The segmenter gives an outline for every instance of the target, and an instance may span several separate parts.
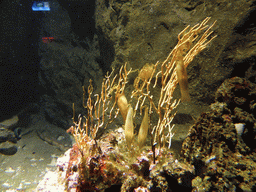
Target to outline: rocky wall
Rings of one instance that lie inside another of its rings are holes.
[[[229,0],[219,1],[185,0],[160,0],[146,0],[142,1],[138,0],[96,0],[96,7],[95,15],[96,23],[96,29],[100,40],[101,38],[108,39],[108,45],[111,49],[106,49],[101,51],[109,52],[112,49],[112,53],[107,55],[114,55],[111,59],[113,67],[119,66],[127,62],[129,66],[134,69],[141,68],[147,63],[155,63],[164,59],[177,43],[177,35],[188,25],[192,26],[200,22],[207,17],[212,17],[211,22],[218,21],[213,29],[218,36],[202,53],[195,58],[188,68],[189,82],[189,87],[191,95],[199,101],[210,103],[214,100],[214,93],[216,89],[226,78],[230,77],[234,74],[238,76],[243,76],[247,73],[248,78],[255,67],[252,60],[255,53],[255,49],[254,40],[255,38],[252,18],[254,14],[254,1],[247,1],[243,0],[233,1]],[[242,70],[238,70],[242,65],[244,66]],[[108,60],[111,58],[105,58],[102,60]]]
[[[94,4],[89,5],[88,1],[76,1],[75,6],[73,1],[59,1],[60,5],[56,5],[59,15],[47,15],[48,20],[60,20],[62,24],[59,31],[49,29],[55,25],[48,25],[46,32],[54,31],[59,39],[46,47],[47,51],[42,48],[44,56],[41,62],[40,81],[44,91],[41,102],[46,115],[50,121],[63,127],[67,127],[72,116],[72,103],[74,103],[78,114],[83,112],[82,103],[82,86],[88,87],[89,78],[93,80],[95,88],[98,88],[105,73],[113,68],[117,69],[127,61],[128,68],[140,69],[147,63],[155,63],[159,61],[163,61],[177,43],[177,35],[188,25],[192,26],[200,22],[207,17],[211,17],[209,25],[218,20],[213,29],[216,37],[203,52],[198,55],[188,67],[189,91],[194,101],[210,104],[214,101],[214,93],[219,85],[226,79],[233,76],[245,77],[255,83],[255,66],[254,62],[255,48],[255,32],[253,19],[255,15],[255,1],[240,0],[236,1],[227,0],[221,1],[181,0],[158,0],[96,0]],[[138,73],[131,73],[130,80],[127,86],[127,90],[131,90],[132,83]],[[62,19],[58,18],[60,14]]]
[[[84,12],[93,12],[89,6],[89,8],[81,1],[80,5],[78,10],[77,3],[65,1],[58,1],[56,0],[51,2],[51,11],[43,14],[42,24],[39,41],[40,41],[39,53],[41,57],[39,74],[39,78],[42,94],[40,100],[41,109],[47,120],[56,125],[66,129],[72,124],[73,110],[73,102],[75,107],[76,117],[80,114],[85,114],[85,110],[83,107],[83,85],[85,88],[85,99],[87,95],[87,88],[91,78],[95,90],[100,88],[103,75],[102,70],[98,61],[100,56],[97,37],[93,34],[90,39],[88,33],[93,31],[84,20],[89,20],[91,15],[84,15]],[[55,38],[50,42],[42,42],[41,37],[49,37],[47,36]],[[86,27],[81,27],[81,24],[90,28],[86,31]]]

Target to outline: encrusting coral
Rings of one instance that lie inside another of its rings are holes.
[[[105,77],[102,83],[101,92],[93,97],[93,92],[92,83],[88,88],[88,97],[85,106],[88,115],[79,118],[78,123],[74,122],[74,125],[68,130],[74,135],[76,142],[70,152],[72,158],[69,162],[69,168],[66,175],[68,190],[81,191],[102,191],[114,185],[119,185],[121,191],[129,191],[142,188],[148,191],[156,190],[165,191],[169,190],[171,186],[170,187],[164,175],[168,175],[178,180],[182,184],[182,178],[193,172],[193,166],[187,166],[175,160],[166,147],[166,142],[170,148],[173,135],[171,123],[175,115],[174,110],[181,101],[173,99],[173,93],[179,81],[183,101],[189,100],[186,68],[196,55],[202,51],[216,36],[212,37],[209,41],[207,38],[213,33],[211,30],[215,22],[210,26],[206,25],[210,18],[206,18],[203,22],[192,27],[188,26],[178,35],[178,43],[167,57],[162,63],[158,62],[155,64],[147,64],[139,71],[138,76],[135,80],[131,98],[127,99],[124,94],[129,74],[135,71],[127,70],[126,64],[120,68],[119,73],[113,77],[113,72]],[[124,121],[124,130],[120,128],[117,135],[115,132],[104,132],[108,126],[116,119],[120,111]],[[144,108],[144,116],[139,131],[137,140],[135,136],[133,118],[142,113]],[[147,138],[151,138],[151,146],[145,146]],[[153,94],[153,89],[160,89],[158,96]],[[155,122],[151,120],[151,116],[157,116],[159,120]],[[175,169],[175,166],[182,170],[178,174]],[[120,141],[117,138],[119,134],[123,135]],[[74,177],[76,171],[80,177]],[[98,135],[101,129],[103,134]]]

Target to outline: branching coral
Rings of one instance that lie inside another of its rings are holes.
[[[162,63],[159,70],[157,70],[160,63],[159,61],[154,65],[145,65],[140,72],[134,84],[135,89],[132,93],[132,97],[137,97],[137,103],[135,107],[135,111],[139,109],[141,110],[147,100],[150,105],[149,112],[151,114],[155,112],[159,116],[157,125],[153,126],[152,133],[154,136],[154,143],[158,143],[160,147],[165,145],[166,139],[171,145],[171,139],[173,135],[172,128],[170,124],[175,114],[171,112],[179,105],[179,101],[173,99],[173,93],[179,81],[182,96],[181,100],[186,101],[190,100],[188,90],[186,67],[189,65],[196,55],[200,53],[216,36],[213,36],[210,40],[206,39],[214,32],[211,30],[215,23],[215,22],[210,26],[206,25],[210,18],[208,16],[201,24],[197,24],[193,27],[187,26],[178,36],[178,42],[177,44],[168,56]],[[152,89],[156,88],[159,80],[161,81],[160,94],[159,98],[154,103]],[[168,139],[164,135],[164,129],[169,128]],[[201,34],[204,29],[205,33]],[[154,78],[156,82],[152,82]]]
[[[70,128],[75,138],[77,147],[81,157],[79,165],[80,179],[81,186],[91,190],[98,187],[105,188],[114,184],[120,184],[120,182],[129,183],[129,177],[138,175],[141,181],[135,185],[142,185],[146,186],[149,181],[150,164],[154,164],[162,170],[163,161],[173,157],[167,150],[165,146],[167,142],[170,148],[173,135],[173,126],[171,123],[175,115],[174,109],[178,106],[180,100],[173,100],[173,94],[178,82],[180,85],[182,101],[188,101],[189,97],[186,68],[196,55],[200,53],[216,36],[209,39],[207,38],[213,33],[211,30],[215,22],[210,26],[206,25],[210,18],[206,18],[203,22],[192,27],[188,26],[178,35],[178,43],[167,57],[162,63],[158,62],[155,64],[147,64],[139,71],[138,76],[134,82],[134,89],[132,92],[131,99],[127,99],[124,93],[126,85],[128,81],[128,76],[133,70],[126,70],[126,64],[120,68],[119,73],[113,77],[113,72],[106,76],[102,83],[101,92],[93,95],[93,89],[91,81],[88,90],[88,98],[84,105],[87,111],[87,115],[79,118],[79,122]],[[124,122],[124,132],[126,141],[125,145],[111,145],[110,136],[106,136],[109,140],[106,142],[99,134],[100,130],[105,130],[109,124],[116,119],[120,111]],[[144,109],[144,115],[138,135],[138,140],[135,139],[133,118],[139,113],[141,114]],[[147,149],[143,148],[148,137],[148,132],[150,132],[151,144],[151,149]],[[159,119],[155,122],[151,121],[151,118],[154,114]],[[160,91],[154,94],[156,88]],[[155,177],[151,172],[151,178]],[[155,158],[158,153],[159,159]],[[154,148],[157,144],[158,149]],[[111,177],[111,182],[108,178]]]
[[[119,113],[120,110],[122,114],[126,113],[126,108],[124,99],[120,100],[120,96],[122,96],[124,91],[125,86],[127,82],[127,77],[132,70],[126,71],[126,65],[121,67],[119,73],[113,77],[112,73],[106,76],[102,83],[101,90],[101,94],[95,94],[92,99],[93,89],[92,83],[90,80],[90,84],[88,88],[88,97],[85,105],[85,97],[84,100],[84,106],[87,111],[87,115],[79,118],[78,123],[74,121],[74,125],[69,130],[73,135],[78,146],[83,152],[88,152],[91,145],[90,142],[94,141],[94,145],[98,145],[96,141],[99,136],[97,135],[100,129],[104,131],[110,123],[112,123]],[[85,96],[85,90],[83,86],[84,94]],[[119,108],[116,107],[117,104]],[[125,107],[120,107],[122,105]]]
[[[148,110],[147,118],[142,121],[141,132],[147,135],[150,119],[150,115],[155,114],[158,116],[158,121],[150,130],[153,138],[152,145],[158,144],[159,148],[163,147],[167,141],[170,148],[173,135],[171,123],[175,115],[174,110],[179,105],[179,100],[173,100],[173,94],[178,82],[180,85],[182,100],[187,101],[189,100],[187,77],[186,68],[196,55],[200,53],[216,36],[213,36],[210,40],[206,39],[214,32],[211,30],[215,22],[210,26],[206,25],[210,18],[208,16],[201,24],[197,24],[193,27],[187,26],[178,36],[178,43],[167,57],[162,63],[158,62],[155,64],[146,64],[139,72],[138,76],[134,82],[134,90],[131,97],[138,99],[134,108],[128,106],[128,102],[124,94],[124,91],[128,76],[132,71],[126,69],[126,64],[122,66],[119,72],[116,76],[112,77],[113,74],[107,75],[103,81],[100,94],[94,94],[95,102],[92,97],[93,91],[92,83],[88,88],[88,98],[85,107],[87,110],[87,116],[84,116],[85,121],[80,117],[79,122],[75,124],[73,132],[78,146],[84,151],[86,147],[85,141],[87,141],[90,133],[90,139],[94,140],[98,139],[97,134],[100,129],[106,129],[109,123],[113,122],[120,110],[125,124],[125,130],[128,146],[131,146],[134,139],[134,133],[133,118],[138,110],[142,113],[142,109],[146,102],[149,107],[144,107]],[[153,95],[151,90],[157,88],[159,80],[161,84],[160,89],[160,95]],[[145,136],[140,133],[139,138],[140,147],[145,141]],[[165,136],[165,130],[168,130],[168,134]],[[158,96],[157,101],[152,98]]]

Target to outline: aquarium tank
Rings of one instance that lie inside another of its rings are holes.
[[[254,0],[221,1],[181,0],[121,0],[55,0],[47,1],[13,0],[3,0],[0,4],[1,8],[0,47],[1,76],[0,139],[0,191],[77,192],[95,191],[100,192],[116,191],[127,192],[185,191],[189,192],[210,191],[256,191],[256,149],[254,144],[256,136],[256,106],[255,23],[256,5]]]

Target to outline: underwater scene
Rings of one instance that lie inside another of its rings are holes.
[[[1,81],[0,140],[0,191],[13,192],[108,192],[112,191],[129,192],[182,192],[256,191],[256,31],[255,19],[256,11],[256,0],[218,0],[214,1],[196,0],[68,0],[35,1],[29,0],[3,0],[0,4],[1,13],[0,42]]]

